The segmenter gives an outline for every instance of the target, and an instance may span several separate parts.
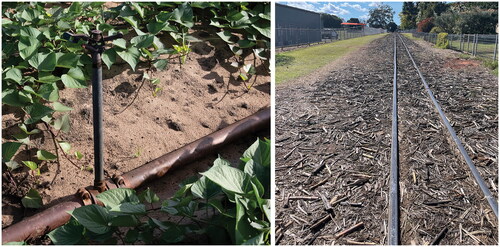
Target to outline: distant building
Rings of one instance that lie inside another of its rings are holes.
[[[276,47],[295,45],[308,43],[321,42],[321,17],[319,13],[293,7],[276,3],[275,21],[276,25],[276,36],[275,41]]]

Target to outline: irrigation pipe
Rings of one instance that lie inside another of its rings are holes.
[[[119,177],[117,181],[118,187],[131,188],[136,188],[148,182],[161,177],[165,175],[169,170],[183,166],[212,153],[221,147],[250,134],[260,130],[270,127],[270,108],[266,108],[258,112],[225,128],[197,140],[181,148],[160,157]],[[2,230],[2,243],[18,241],[23,241],[41,236],[54,229],[64,224],[70,220],[70,215],[66,212],[80,207],[86,204],[83,199],[76,196],[67,201],[60,203],[22,221]]]
[[[389,203],[389,219],[388,226],[389,230],[388,243],[390,245],[399,245],[400,238],[399,219],[399,159],[398,136],[398,109],[397,105],[398,101],[397,93],[397,40],[394,35],[393,68],[393,85],[392,116],[392,127],[391,150],[390,184]]]
[[[407,53],[420,77],[428,94],[439,114],[444,124],[448,130],[452,138],[456,144],[460,152],[464,158],[472,173],[477,183],[481,189],[491,208],[498,220],[498,205],[497,201],[493,196],[485,182],[482,178],[479,172],[466,151],[463,145],[441,108],[429,87],[425,79],[421,73],[408,48],[404,42],[401,36],[398,36],[401,40],[407,52]]]

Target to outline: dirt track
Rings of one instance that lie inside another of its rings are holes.
[[[387,36],[373,42],[348,58],[322,79],[310,85],[295,83],[277,88],[276,99],[276,230],[277,244],[352,244],[356,242],[383,244],[387,243],[388,194],[391,123],[393,36]],[[498,244],[497,222],[463,160],[438,116],[404,50],[398,41],[399,121],[401,207],[401,224],[402,244],[429,244],[444,228],[449,230],[440,244]],[[475,63],[460,62],[455,51],[433,49],[423,42],[415,42],[405,39],[416,61],[439,102],[493,193],[497,197],[497,135],[498,127],[497,104],[497,78]],[[364,228],[340,237],[335,235],[363,221]],[[329,204],[333,207],[330,219],[326,208]]]

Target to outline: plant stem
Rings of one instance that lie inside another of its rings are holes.
[[[78,169],[80,169],[80,167],[71,160],[64,151],[58,142],[57,143],[56,136],[50,128],[47,123],[44,122],[45,125],[50,134],[51,134],[52,138],[53,141],[56,148],[56,154],[58,162],[58,163],[60,162],[59,158],[58,149],[60,148],[62,151],[63,156],[74,166]],[[61,170],[57,171],[60,172],[60,171]]]

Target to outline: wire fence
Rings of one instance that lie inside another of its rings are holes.
[[[366,27],[362,29],[350,29],[346,28],[326,29],[308,29],[304,28],[282,27],[277,27],[275,33],[276,31],[276,48],[283,48],[287,47],[296,46],[309,45],[317,43],[327,43],[342,40],[350,39],[370,35],[384,33],[387,31],[380,29]]]
[[[489,58],[495,60],[498,58],[498,34],[449,34],[448,37],[449,45],[449,49],[456,50],[471,54],[472,56],[476,56],[485,58]],[[412,32],[413,37],[421,38],[431,43],[436,44],[437,40],[437,33],[432,33]]]

